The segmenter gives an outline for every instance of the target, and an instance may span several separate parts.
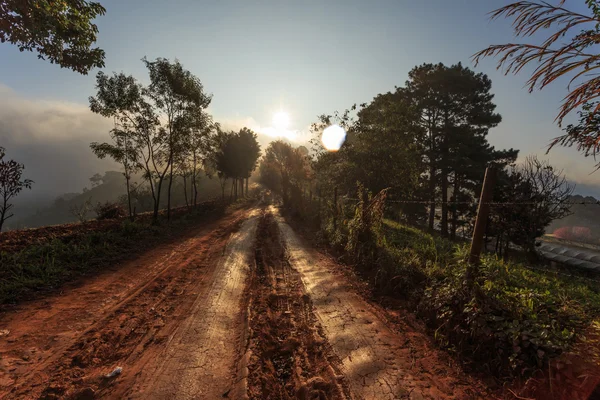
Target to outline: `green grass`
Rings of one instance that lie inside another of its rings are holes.
[[[383,294],[408,299],[431,330],[438,343],[457,354],[467,362],[475,362],[478,367],[484,366],[490,373],[503,377],[530,372],[547,364],[548,360],[569,349],[582,334],[600,321],[600,284],[582,277],[565,276],[550,270],[538,270],[543,267],[499,260],[493,255],[483,255],[475,286],[469,289],[466,282],[466,263],[467,247],[385,219],[383,229],[385,237],[374,275],[376,288]]]
[[[206,209],[200,208],[178,216],[170,222],[162,221],[158,226],[148,223],[124,221],[116,227],[106,231],[91,232],[74,241],[66,242],[56,239],[47,243],[30,246],[20,251],[11,253],[0,252],[0,304],[13,303],[29,298],[40,292],[55,289],[63,284],[128,258],[172,237],[186,227],[197,223],[202,219],[221,214],[221,206],[216,209]]]

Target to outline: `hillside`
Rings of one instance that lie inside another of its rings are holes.
[[[115,171],[107,171],[102,175],[98,175],[92,180],[92,188],[85,188],[79,193],[66,193],[56,198],[50,205],[40,202],[42,207],[37,206],[34,202],[30,202],[16,212],[15,217],[7,221],[6,230],[12,230],[78,222],[78,217],[73,213],[73,209],[82,209],[88,202],[86,219],[95,218],[94,208],[98,203],[119,202],[126,204],[126,188],[123,173]],[[202,201],[219,196],[221,192],[218,180],[204,177],[200,181],[199,186],[198,201]],[[143,186],[135,192],[132,197],[136,213],[150,211],[152,207],[152,201],[150,191]],[[173,186],[172,201],[172,207],[184,206],[186,202],[183,192],[183,182],[179,177],[174,180]],[[161,207],[166,207],[166,196],[164,193],[161,200]]]

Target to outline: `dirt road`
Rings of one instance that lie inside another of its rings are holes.
[[[81,285],[46,299],[27,303],[1,316],[1,330],[9,333],[0,338],[0,398],[115,398],[138,397],[136,390],[146,394],[150,386],[168,399],[172,393],[181,393],[181,398],[193,398],[197,391],[216,388],[220,390],[228,384],[214,384],[214,378],[221,378],[233,362],[236,338],[225,344],[212,340],[209,347],[217,354],[220,348],[233,349],[230,353],[210,359],[214,376],[210,376],[210,384],[192,386],[183,383],[193,375],[173,366],[184,344],[197,345],[192,339],[183,338],[191,330],[198,329],[206,343],[221,333],[223,312],[228,313],[234,308],[239,311],[239,302],[235,297],[240,295],[244,278],[236,268],[241,264],[239,243],[252,250],[253,211],[239,210],[213,223],[191,232],[179,242],[160,246],[134,261],[115,268]],[[182,359],[181,364],[186,368],[202,358],[199,353],[196,358]],[[118,366],[123,372],[111,378],[105,378]],[[234,312],[226,318],[242,318]],[[227,332],[233,338],[239,328]],[[149,386],[143,386],[137,381],[150,382]],[[163,365],[175,370],[163,371]],[[201,345],[193,349],[201,352]],[[204,319],[196,320],[189,315]]]
[[[47,299],[27,303],[1,316],[0,335],[0,398],[63,398],[86,399],[100,398],[181,399],[306,399],[489,398],[482,386],[450,365],[449,359],[437,351],[423,333],[389,324],[382,311],[362,298],[336,265],[305,244],[278,214],[275,208],[237,210],[216,222],[195,230],[178,242],[161,246],[139,258]],[[120,373],[107,377],[117,366],[122,368]]]

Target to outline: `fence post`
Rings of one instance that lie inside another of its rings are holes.
[[[333,207],[334,205],[333,221],[334,233],[337,229],[337,187],[338,186],[334,187],[334,200]]]
[[[495,182],[495,169],[489,166],[486,170],[478,208],[469,256],[468,281],[474,279],[473,272],[474,274],[473,266],[480,264],[480,255],[483,245],[483,241],[490,209],[490,203],[493,198],[493,190]]]

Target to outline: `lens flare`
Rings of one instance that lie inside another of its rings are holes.
[[[323,145],[327,150],[332,151],[336,151],[340,149],[344,142],[346,137],[346,133],[344,129],[338,125],[331,125],[323,131],[321,140]]]

